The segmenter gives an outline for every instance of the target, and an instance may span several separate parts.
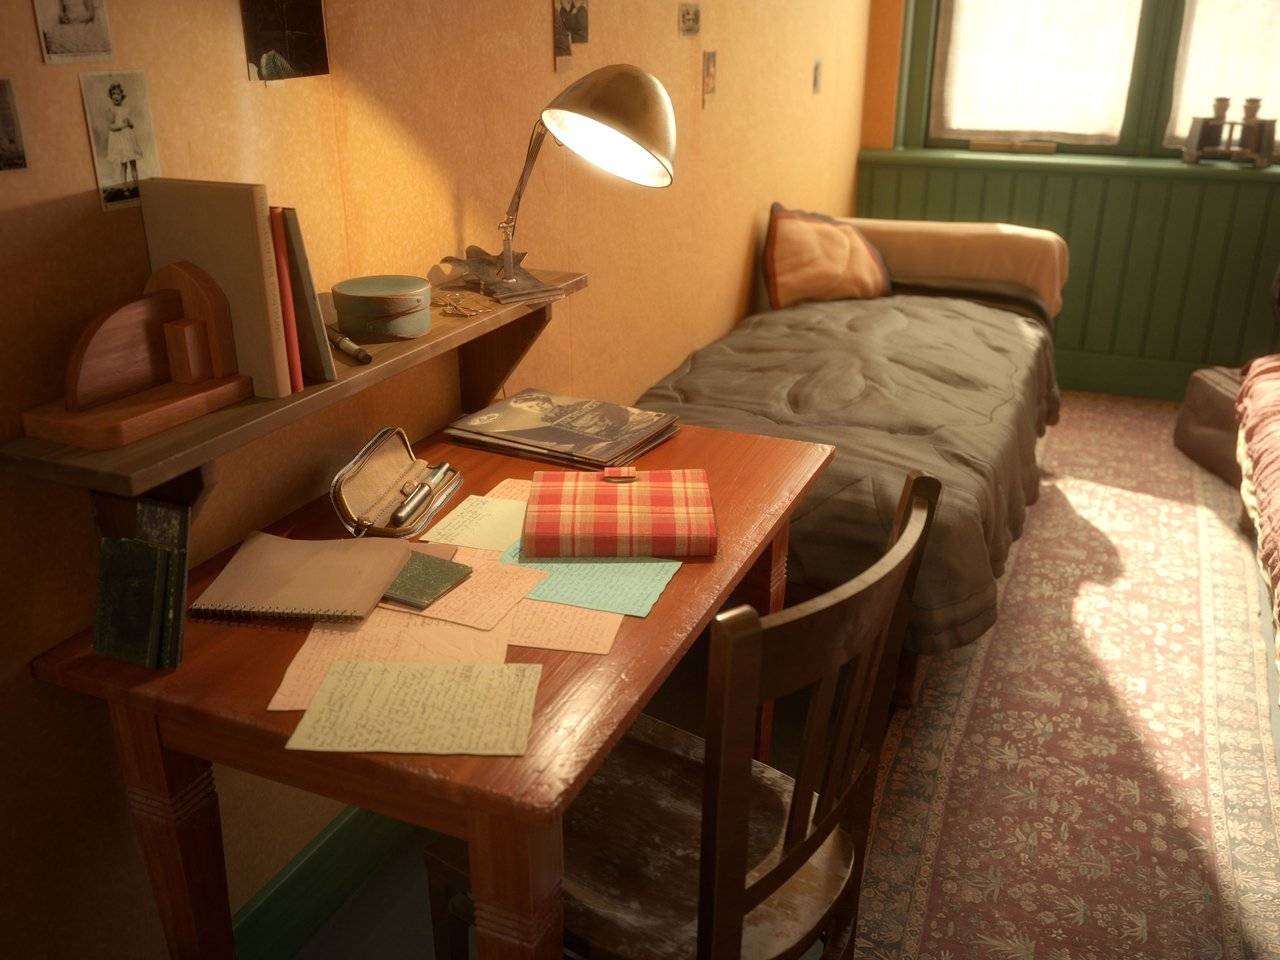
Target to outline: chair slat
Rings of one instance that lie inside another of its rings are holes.
[[[790,849],[807,834],[811,820],[815,786],[823,766],[823,747],[826,741],[832,706],[839,683],[839,673],[833,673],[823,678],[810,699],[803,738],[803,753],[796,777],[783,840],[784,851]]]

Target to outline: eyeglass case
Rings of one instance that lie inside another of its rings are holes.
[[[423,531],[462,483],[462,474],[451,467],[436,483],[421,507],[402,524],[393,523],[392,516],[414,490],[436,468],[415,455],[403,429],[387,427],[379,431],[352,460],[339,470],[332,481],[330,495],[335,509],[347,530],[355,536],[412,537]]]

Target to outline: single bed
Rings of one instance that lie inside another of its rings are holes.
[[[895,292],[888,296],[803,303],[750,316],[724,337],[695,352],[641,397],[638,406],[677,414],[683,422],[828,443],[836,447],[836,458],[792,519],[788,573],[789,603],[837,585],[868,565],[882,552],[905,473],[914,468],[939,477],[944,489],[915,594],[908,649],[918,653],[941,652],[975,640],[996,621],[996,584],[1012,541],[1020,535],[1027,507],[1037,499],[1039,475],[1035,457],[1036,438],[1058,418],[1059,397],[1053,367],[1052,322],[1066,269],[1065,243],[1052,234],[1035,238],[1060,263],[1047,297],[1026,287],[1026,276],[975,276],[955,263],[931,266],[932,274],[909,271],[890,243],[877,241],[894,276]],[[998,225],[927,225],[926,235],[940,227],[979,228],[978,239],[994,240]]]

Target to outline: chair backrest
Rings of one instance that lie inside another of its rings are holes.
[[[698,943],[698,960],[725,960],[740,957],[745,915],[793,877],[839,826],[865,832],[866,824],[854,824],[855,810],[868,820],[880,744],[887,724],[891,692],[910,611],[911,594],[940,491],[937,479],[912,473],[904,484],[886,554],[866,571],[825,594],[762,619],[747,605],[720,614],[712,628],[707,702],[706,779],[703,805]],[[810,694],[799,763],[779,854],[771,867],[748,882],[749,795],[756,719],[762,704],[808,687]],[[850,895],[849,884],[858,884],[862,864],[856,863],[833,905]],[[829,921],[824,914],[800,940],[811,944]]]

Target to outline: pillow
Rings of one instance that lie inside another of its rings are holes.
[[[764,253],[764,271],[771,308],[778,309],[806,300],[868,299],[887,295],[890,291],[890,279],[879,252],[852,223],[819,214],[789,210],[775,202],[772,206]]]

